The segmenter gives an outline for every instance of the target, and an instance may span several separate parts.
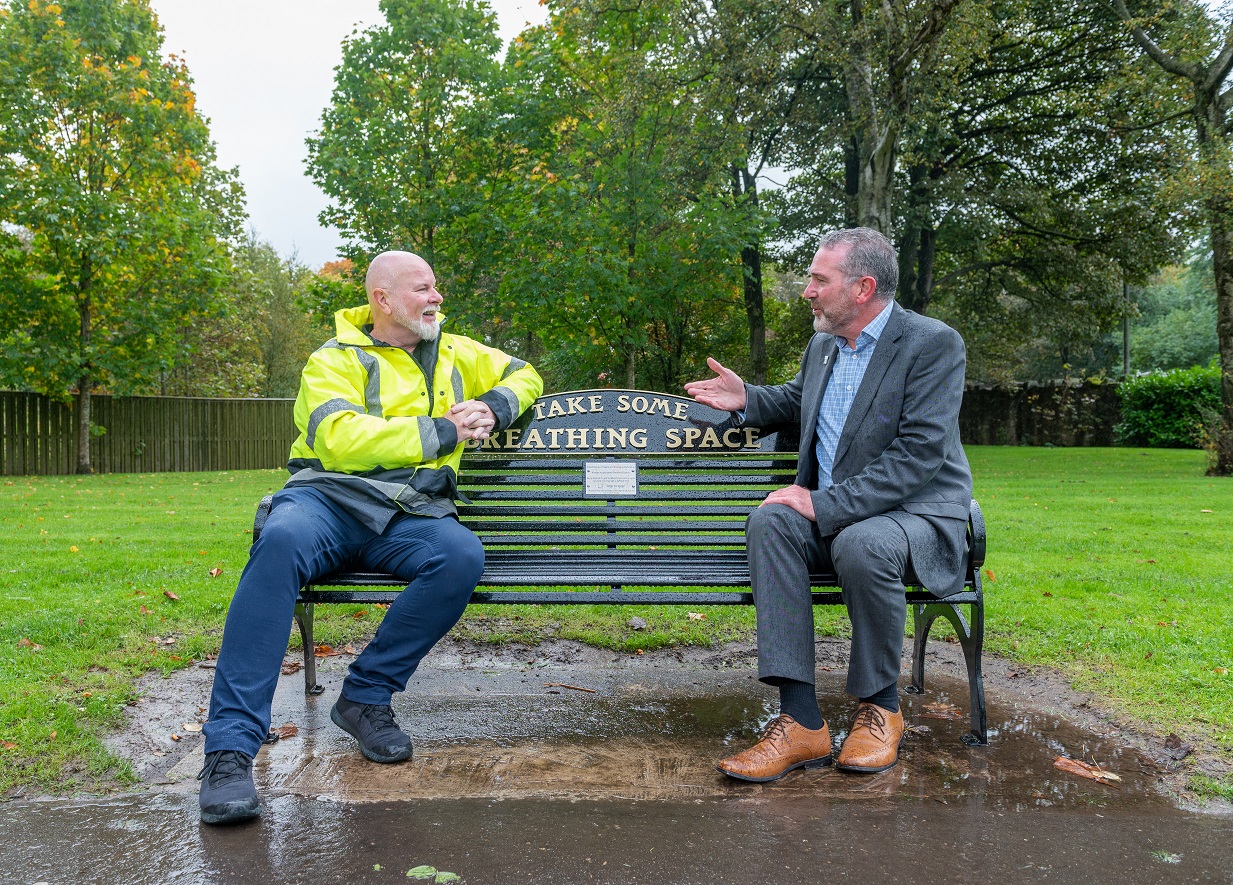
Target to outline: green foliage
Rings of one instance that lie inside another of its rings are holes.
[[[1132,296],[1138,312],[1131,325],[1131,368],[1136,371],[1177,369],[1210,364],[1218,356],[1218,340],[1216,328],[1216,301],[1213,283],[1211,255],[1195,255],[1186,265],[1166,267],[1152,278],[1146,286],[1133,291]]]
[[[892,238],[900,248],[900,303],[940,317],[960,330],[968,343],[970,379],[993,381],[1060,377],[1063,364],[1093,372],[1109,361],[1101,337],[1120,320],[1123,271],[1139,279],[1176,253],[1176,227],[1160,194],[1161,182],[1177,164],[1182,123],[1174,119],[1145,131],[1129,111],[1161,102],[1161,77],[1125,73],[1136,57],[1125,45],[1122,25],[1100,4],[1059,4],[1038,0],[980,0],[959,5],[939,39],[932,62],[913,71],[912,111],[902,123]],[[787,188],[766,198],[780,218],[783,243],[778,255],[787,267],[803,267],[821,230],[854,222],[854,153],[839,131],[852,111],[843,92],[818,88],[812,95],[812,108],[791,131],[781,163],[799,170]]]
[[[1204,444],[1211,425],[1220,408],[1220,371],[1216,368],[1195,367],[1188,369],[1177,369],[1166,372],[1156,371],[1127,379],[1119,386],[1123,421],[1116,429],[1124,445],[1177,448],[1197,448]]]
[[[319,134],[308,139],[308,172],[334,203],[319,217],[323,224],[337,226],[347,243],[348,256],[359,261],[391,248],[417,252],[434,266],[442,290],[470,289],[484,257],[484,226],[503,165],[493,131],[498,122],[489,111],[491,98],[500,89],[496,19],[485,0],[381,0],[385,22],[346,39],[330,105],[324,110]]]

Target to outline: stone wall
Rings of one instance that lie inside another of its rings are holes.
[[[966,445],[983,445],[1111,446],[1116,444],[1115,426],[1121,421],[1117,382],[1074,381],[1049,383],[1031,382],[1000,386],[968,385],[960,414],[961,438]]]

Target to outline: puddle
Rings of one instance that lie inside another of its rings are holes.
[[[967,747],[966,682],[931,674],[927,695],[902,697],[910,732],[897,767],[872,777],[802,769],[768,786],[734,782],[714,771],[714,762],[753,743],[776,708],[774,692],[756,681],[747,651],[724,659],[645,658],[569,649],[546,660],[533,653],[438,654],[395,702],[395,713],[416,744],[414,760],[391,767],[368,762],[327,718],[347,662],[331,658],[321,667],[322,696],[305,697],[300,675],[282,678],[275,701],[274,723],[294,722],[299,733],[261,750],[254,769],[264,807],[262,818],[233,828],[212,828],[198,824],[195,775],[200,765],[200,741],[142,794],[105,801],[35,801],[0,804],[0,866],[5,881],[134,883],[407,882],[407,871],[422,865],[457,874],[465,885],[524,883],[669,883],[814,883],[831,880],[948,882],[1233,883],[1233,818],[1180,811],[1157,791],[1160,771],[1115,732],[1099,733],[989,687],[990,746]],[[203,705],[208,673],[168,681],[149,694],[149,720],[124,739],[150,765],[164,749],[162,730]],[[819,700],[838,744],[848,726],[854,703],[842,694],[842,668],[819,673]],[[1099,784],[1052,767],[1059,754],[1094,762],[1122,778],[1117,784]],[[959,718],[931,718],[953,706]]]
[[[652,673],[588,668],[574,662],[567,675],[552,668],[439,668],[420,673],[406,693],[395,698],[394,711],[417,748],[410,763],[386,766],[366,761],[327,717],[342,677],[342,666],[320,673],[324,694],[305,698],[298,677],[283,678],[275,704],[275,723],[294,722],[299,733],[261,751],[254,772],[263,795],[291,795],[350,803],[439,799],[510,799],[533,798],[652,800],[741,799],[773,792],[779,797],[926,800],[938,804],[979,802],[990,813],[1032,808],[1170,808],[1157,789],[1159,770],[1114,734],[1101,735],[1066,722],[1061,716],[989,700],[990,745],[971,748],[960,741],[968,729],[966,683],[942,676],[932,678],[927,695],[902,697],[905,720],[911,727],[896,768],[870,777],[825,770],[797,771],[767,786],[734,782],[715,771],[715,762],[752,744],[777,708],[776,695],[745,669],[710,671],[662,666]],[[837,745],[846,734],[854,705],[842,692],[842,673],[819,673],[819,700]],[[1118,783],[1100,783],[1060,771],[1052,764],[1059,755],[1093,762],[1121,778]],[[166,776],[173,790],[195,792],[200,746]],[[560,682],[590,691],[545,685]],[[935,718],[939,709],[955,718]]]

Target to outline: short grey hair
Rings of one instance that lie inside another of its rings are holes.
[[[872,277],[876,283],[875,295],[883,303],[893,299],[897,290],[899,273],[897,252],[887,238],[878,231],[868,228],[859,227],[832,231],[821,237],[818,250],[830,250],[842,245],[849,247],[841,265],[847,283],[852,283],[864,276]]]

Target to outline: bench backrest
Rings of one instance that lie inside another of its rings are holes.
[[[540,398],[515,426],[466,451],[461,467],[462,519],[489,548],[578,546],[637,547],[680,546],[742,546],[745,516],[772,490],[793,482],[797,449],[789,434],[734,427],[730,416],[680,396],[625,390],[575,391]],[[791,451],[776,451],[787,444]]]

